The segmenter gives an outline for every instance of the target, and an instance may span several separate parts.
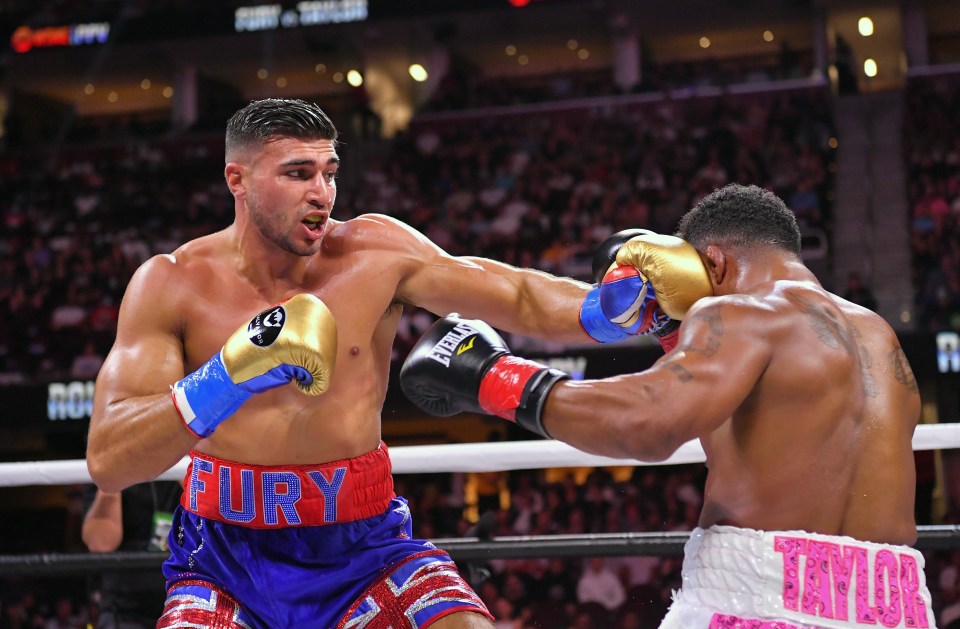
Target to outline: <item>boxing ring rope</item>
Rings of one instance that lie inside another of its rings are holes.
[[[683,444],[671,457],[663,461],[653,462],[613,458],[586,453],[564,443],[552,440],[533,440],[527,441],[405,446],[389,448],[394,474],[470,472],[488,472],[559,467],[590,467],[672,465],[705,462],[705,456],[698,439]],[[49,485],[92,483],[84,460],[36,461],[0,463],[0,486]],[[960,448],[960,423],[918,425],[913,437],[914,451]],[[180,480],[184,477],[189,460],[185,458],[157,478],[164,480]]]
[[[705,456],[698,440],[687,442],[665,461],[653,462],[612,458],[589,454],[552,439],[512,442],[403,446],[390,448],[394,474],[504,471],[558,467],[582,467],[672,465],[704,462]],[[648,556],[680,556],[690,532],[664,532],[660,533],[607,533],[576,535],[508,536],[489,539],[476,537],[433,539],[433,544],[447,551],[455,561],[480,561],[494,559],[643,555]],[[57,575],[92,574],[108,570],[158,569],[166,557],[166,552],[137,552],[0,555],[0,576],[20,574]],[[91,483],[84,460],[0,463],[0,486],[12,486]],[[960,428],[959,424],[925,424],[917,427],[913,439],[913,450],[960,449]],[[955,549],[960,545],[960,525],[918,526],[917,550]],[[186,458],[157,478],[172,480],[183,479],[188,462]]]
[[[432,539],[432,543],[449,553],[452,559],[459,562],[484,561],[493,559],[572,558],[591,556],[628,556],[633,555],[671,557],[680,557],[690,532],[666,532],[662,533],[604,533],[573,535],[508,536],[487,539],[473,537]],[[146,569],[159,569],[168,554],[164,552],[137,551],[105,553],[56,553],[13,555],[0,555],[0,577],[21,574],[56,576],[96,574],[105,571],[130,571]],[[914,547],[919,550],[951,550],[960,546],[960,525],[934,525],[930,526],[918,526],[918,540]]]

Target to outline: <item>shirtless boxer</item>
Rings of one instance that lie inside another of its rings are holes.
[[[157,476],[190,452],[192,459],[170,537],[171,558],[164,565],[169,594],[159,626],[259,627],[397,627],[492,627],[486,608],[458,574],[446,554],[424,541],[411,539],[410,513],[404,499],[394,496],[389,456],[380,436],[380,414],[387,387],[391,348],[404,303],[441,313],[457,309],[512,332],[565,341],[587,341],[582,325],[600,335],[596,293],[585,284],[483,259],[451,257],[420,234],[388,216],[366,215],[343,222],[332,219],[339,165],[336,128],[319,108],[305,102],[268,99],[251,103],[232,117],[227,126],[225,180],[235,199],[235,222],[223,231],[188,242],[173,253],[148,260],[131,280],[122,303],[116,342],[99,375],[87,451],[88,468],[97,486],[110,493]]]
[[[572,382],[555,373],[548,386],[530,387],[522,414],[485,401],[482,393],[540,368],[508,353],[502,342],[482,321],[440,320],[412,351],[400,374],[403,389],[425,409],[482,408],[591,453],[651,461],[664,460],[686,441],[699,437],[706,453],[708,473],[700,522],[686,546],[682,587],[661,626],[671,628],[932,627],[934,622],[920,554],[908,546],[917,539],[913,512],[915,476],[911,440],[921,409],[917,385],[894,331],[877,315],[827,292],[801,261],[799,232],[793,213],[774,195],[754,186],[729,185],[706,197],[682,219],[677,236],[639,236],[620,247],[616,262],[633,267],[648,281],[623,298],[623,269],[612,269],[601,288],[602,304],[638,303],[633,312],[606,308],[607,316],[631,315],[644,321],[640,331],[667,324],[662,310],[683,317],[676,348],[643,372],[601,380]],[[452,357],[448,368],[429,357],[436,338],[454,327],[473,349]],[[671,301],[691,290],[688,268],[702,261],[709,283],[688,310]]]

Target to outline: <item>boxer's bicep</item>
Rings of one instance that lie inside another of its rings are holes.
[[[132,484],[153,478],[180,460],[196,440],[183,428],[170,394],[170,386],[184,375],[183,347],[181,337],[182,308],[178,296],[183,293],[173,287],[187,283],[173,262],[160,256],[149,261],[132,277],[121,305],[116,340],[98,376],[87,443],[87,466],[94,481],[103,491],[116,492]]]
[[[162,260],[151,260],[138,271],[131,280],[121,304],[115,343],[106,358],[98,376],[95,398],[95,411],[102,411],[111,404],[132,398],[168,393],[170,385],[184,375],[183,345],[180,330],[182,323],[175,297],[160,292],[159,286],[170,286],[171,269],[162,267],[168,264]]]
[[[673,423],[682,442],[707,434],[717,428],[733,414],[754,390],[771,357],[771,349],[754,312],[744,308],[716,303],[695,309],[681,327],[677,348],[657,362],[649,373],[658,375],[663,396],[662,421]]]

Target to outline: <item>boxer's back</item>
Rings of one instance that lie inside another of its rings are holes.
[[[800,529],[879,542],[910,544],[916,535],[913,513],[915,481],[911,439],[920,409],[916,385],[893,330],[877,315],[828,293],[812,282],[779,282],[763,285],[744,299],[757,307],[745,309],[749,314],[724,324],[752,328],[758,343],[769,343],[770,360],[754,389],[730,420],[701,440],[708,455],[709,474],[700,525],[725,524],[768,530]]]

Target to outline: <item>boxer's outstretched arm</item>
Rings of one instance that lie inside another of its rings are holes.
[[[591,287],[584,282],[554,276],[538,270],[520,268],[485,258],[451,256],[425,237],[409,227],[396,223],[403,233],[397,242],[406,267],[396,291],[398,301],[422,307],[440,316],[456,311],[468,318],[479,318],[499,329],[528,336],[571,342],[590,342],[589,338],[580,326],[579,309]]]
[[[181,337],[182,322],[176,296],[178,283],[176,263],[171,256],[157,256],[143,265],[132,278],[121,304],[116,340],[98,375],[87,447],[87,465],[94,481],[103,491],[116,492],[135,483],[152,479],[178,462],[198,440],[185,430],[170,393],[170,385],[184,376],[184,349]]]
[[[679,346],[643,372],[599,380],[562,382],[553,387],[544,407],[542,423],[551,436],[584,451],[606,456],[652,461],[665,460],[685,442],[713,431],[726,421],[750,394],[771,358],[771,349],[762,320],[765,316],[757,307],[728,299],[704,298],[692,308],[680,328]]]

